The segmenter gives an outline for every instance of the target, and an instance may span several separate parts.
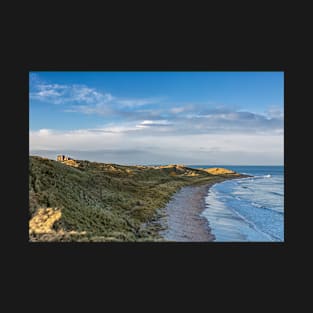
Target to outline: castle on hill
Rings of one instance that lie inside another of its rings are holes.
[[[62,161],[60,162],[64,161],[73,160],[73,159],[64,155],[57,155],[57,161]]]

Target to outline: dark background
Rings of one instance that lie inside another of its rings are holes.
[[[174,294],[179,293],[175,310],[181,305],[189,311],[197,311],[196,307],[201,303],[209,310],[214,303],[220,311],[226,305],[235,305],[253,312],[254,308],[275,309],[269,302],[273,301],[278,309],[283,300],[283,290],[288,289],[293,279],[299,277],[300,264],[295,271],[293,260],[294,255],[301,258],[302,254],[297,237],[301,231],[296,226],[300,218],[296,211],[300,208],[295,199],[297,180],[291,179],[293,172],[291,167],[293,144],[299,142],[292,135],[292,123],[300,115],[296,107],[301,93],[294,88],[299,81],[298,71],[301,66],[290,48],[301,43],[302,35],[291,27],[281,10],[263,8],[258,15],[236,15],[233,7],[201,9],[180,13],[180,5],[170,13],[168,7],[159,5],[143,8],[156,15],[134,14],[123,4],[114,15],[108,7],[75,6],[70,8],[55,4],[47,4],[34,11],[19,8],[19,12],[10,11],[12,19],[5,24],[6,41],[4,62],[8,67],[8,74],[3,77],[6,83],[4,92],[9,94],[2,104],[8,112],[3,113],[3,167],[6,173],[4,195],[9,198],[1,208],[10,214],[9,219],[1,221],[7,228],[2,244],[8,249],[2,256],[10,267],[10,277],[7,289],[11,293],[26,292],[30,308],[38,297],[46,305],[61,310],[63,300],[89,310],[97,302],[103,311],[115,294],[115,310],[122,304],[134,305],[136,310],[143,307],[148,311],[157,307],[161,310],[169,309],[162,301],[175,299]],[[208,244],[118,243],[28,243],[28,72],[32,70],[183,70],[268,71],[277,70],[285,72],[285,241],[277,244],[221,243]],[[190,300],[191,291],[196,291],[195,301]],[[150,305],[144,307],[142,302],[147,299]],[[91,293],[90,302],[83,301]],[[253,307],[246,305],[252,299]]]

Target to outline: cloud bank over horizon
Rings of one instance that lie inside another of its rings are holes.
[[[175,100],[174,96],[154,93],[149,97],[131,94],[129,97],[121,96],[98,87],[89,86],[88,82],[80,83],[63,83],[42,79],[40,74],[30,74],[30,115],[31,119],[29,139],[30,143],[30,154],[53,158],[59,153],[69,154],[76,158],[104,162],[128,164],[163,164],[174,163],[197,164],[254,165],[283,164],[284,111],[281,104],[270,103],[265,107],[254,109],[214,102],[210,98],[184,102]],[[40,127],[43,122],[40,117],[47,120],[48,127]],[[50,109],[51,118],[40,111]],[[66,126],[61,127],[61,120]],[[85,120],[89,123],[86,127]]]

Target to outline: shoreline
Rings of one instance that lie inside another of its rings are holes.
[[[204,217],[199,215],[206,209],[205,198],[208,194],[209,189],[215,184],[222,181],[218,181],[216,182],[208,183],[203,185],[195,186],[188,186],[182,187],[179,191],[174,194],[172,198],[162,210],[162,212],[165,216],[160,219],[160,223],[164,229],[159,232],[159,233],[165,241],[184,242],[209,242],[214,241],[215,237],[211,230],[208,220]]]
[[[161,211],[163,216],[158,219],[163,229],[158,233],[165,241],[174,242],[213,242],[215,239],[215,235],[213,234],[208,221],[201,213],[207,208],[205,199],[211,187],[216,184],[228,180],[247,177],[247,175],[241,175],[238,177],[231,177],[222,179],[201,185],[192,185],[183,187],[173,195],[171,199]]]

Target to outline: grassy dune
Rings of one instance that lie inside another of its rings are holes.
[[[67,164],[39,157],[29,156],[29,216],[30,226],[29,235],[30,241],[152,241],[161,240],[158,234],[159,226],[156,222],[159,213],[158,209],[163,207],[180,187],[193,184],[201,184],[216,181],[235,176],[236,174],[213,175],[205,171],[174,165],[158,167],[134,166],[125,166],[76,160],[73,164]]]

